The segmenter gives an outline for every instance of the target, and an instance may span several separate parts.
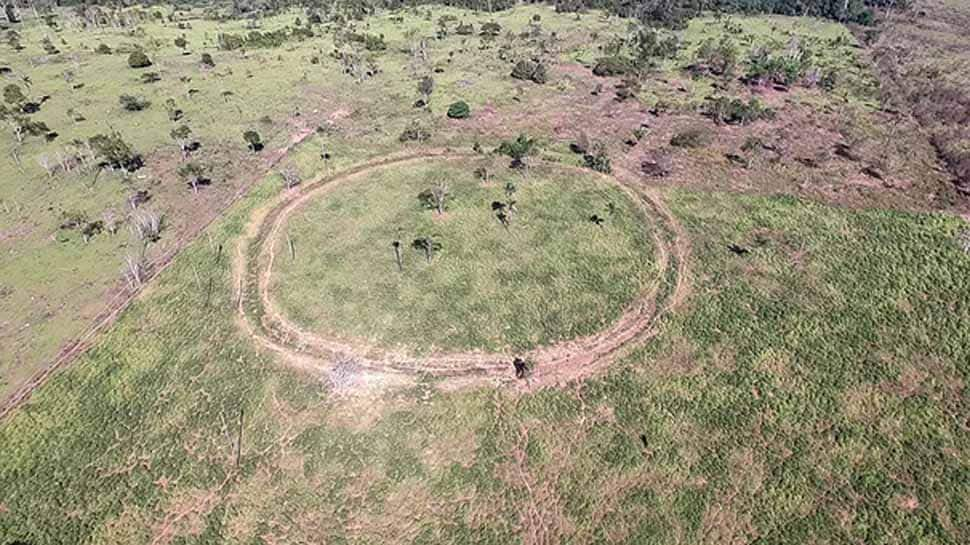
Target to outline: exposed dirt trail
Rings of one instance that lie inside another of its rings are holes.
[[[269,293],[273,265],[287,219],[300,206],[342,184],[351,182],[379,169],[428,161],[468,161],[480,155],[443,148],[396,154],[362,164],[343,172],[319,178],[283,194],[255,211],[236,248],[232,268],[236,293],[239,325],[260,345],[278,354],[288,364],[311,371],[325,371],[337,362],[351,360],[365,372],[422,375],[440,377],[442,386],[455,387],[480,384],[507,383],[520,390],[531,390],[588,377],[605,368],[620,352],[657,334],[659,318],[683,302],[688,291],[687,244],[683,231],[657,193],[643,186],[636,175],[621,170],[612,176],[602,175],[604,180],[617,185],[637,203],[652,230],[657,254],[658,277],[612,326],[597,334],[537,348],[524,354],[469,352],[440,353],[421,357],[386,350],[363,343],[332,339],[304,330],[290,320],[276,307]],[[521,356],[535,364],[528,380],[514,380],[511,362],[514,356]],[[589,174],[591,170],[550,162],[556,168]]]

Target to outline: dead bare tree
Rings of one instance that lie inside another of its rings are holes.
[[[127,254],[124,261],[123,273],[130,289],[137,289],[142,285],[145,279],[147,270],[147,264],[143,255],[137,255]]]
[[[159,240],[163,222],[161,216],[154,212],[150,211],[144,211],[131,214],[130,220],[130,227],[134,235],[141,241],[146,244],[153,242],[157,242]]]
[[[291,189],[299,185],[302,181],[300,176],[294,167],[288,167],[280,170],[279,174],[283,179],[285,189]]]

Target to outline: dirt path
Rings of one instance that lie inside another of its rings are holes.
[[[428,161],[467,161],[479,155],[446,149],[428,149],[419,151],[400,153],[362,164],[341,173],[319,178],[282,195],[255,211],[237,246],[232,266],[239,324],[258,344],[278,354],[288,364],[311,371],[325,371],[337,362],[352,361],[361,369],[371,373],[419,374],[440,377],[445,387],[505,383],[518,389],[529,390],[560,384],[590,376],[603,369],[625,349],[658,334],[658,318],[682,303],[688,291],[687,246],[684,232],[657,193],[643,186],[636,175],[623,171],[602,178],[620,187],[638,204],[646,221],[653,229],[659,273],[657,278],[611,327],[597,334],[538,348],[524,354],[511,354],[476,352],[456,352],[417,357],[361,343],[335,340],[302,329],[277,308],[269,294],[273,265],[287,220],[294,211],[311,199],[318,198],[334,188],[365,176],[374,170]],[[511,363],[514,356],[521,356],[534,363],[534,369],[527,381],[514,380]],[[586,175],[592,171],[555,163],[556,168],[580,171]]]

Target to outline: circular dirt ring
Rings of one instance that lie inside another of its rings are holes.
[[[640,210],[652,233],[659,276],[608,328],[595,334],[536,348],[522,354],[493,353],[476,351],[443,353],[415,356],[362,343],[328,338],[303,329],[279,311],[269,294],[270,279],[283,228],[290,214],[309,200],[319,197],[334,187],[361,179],[377,169],[415,164],[431,160],[471,160],[481,155],[438,149],[394,155],[360,165],[337,174],[319,178],[282,194],[254,212],[245,232],[239,241],[233,265],[240,326],[260,344],[282,356],[287,363],[306,369],[325,370],[340,362],[352,362],[358,368],[373,372],[416,374],[473,382],[483,379],[488,382],[514,380],[512,359],[519,356],[534,364],[529,380],[518,382],[529,388],[585,377],[606,366],[621,350],[655,334],[657,319],[681,301],[686,291],[686,247],[681,230],[659,197],[625,172],[597,176],[621,188]],[[591,174],[591,170],[550,162],[559,169]]]

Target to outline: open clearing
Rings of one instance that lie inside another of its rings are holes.
[[[912,10],[868,11],[874,2],[845,3],[852,15],[825,13],[808,0],[798,6],[828,18],[693,12],[655,27],[673,3],[657,3],[646,24],[606,11],[526,4],[490,12],[434,5],[393,9],[351,2],[325,7],[178,6],[53,8],[21,9],[23,23],[2,23],[3,134],[0,149],[0,394],[19,392],[0,412],[0,545],[153,544],[843,544],[970,544],[970,232],[965,155],[968,7],[952,0],[921,0]],[[112,161],[103,146],[118,137],[140,161]],[[153,64],[135,69],[128,59],[140,50]],[[150,218],[159,219],[159,232],[144,234]],[[399,271],[393,241],[403,243]],[[529,363],[517,377],[514,357]]]

